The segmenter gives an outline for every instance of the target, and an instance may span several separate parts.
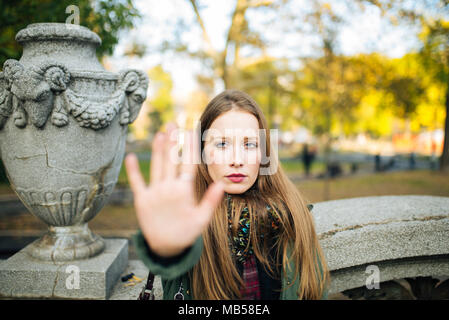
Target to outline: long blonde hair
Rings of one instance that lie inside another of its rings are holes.
[[[303,198],[295,186],[287,177],[278,163],[276,155],[270,155],[271,149],[270,137],[265,117],[256,102],[248,94],[235,90],[226,90],[210,101],[200,119],[200,138],[218,116],[232,109],[249,112],[257,118],[266,143],[266,151],[269,161],[260,167],[275,166],[275,173],[267,175],[259,175],[253,186],[245,194],[232,196],[231,209],[225,199],[219,204],[208,227],[203,233],[204,248],[199,261],[191,271],[192,294],[195,299],[240,299],[240,289],[243,283],[232,257],[230,250],[228,236],[228,209],[230,209],[233,228],[235,232],[243,207],[248,206],[250,222],[249,238],[256,256],[270,274],[275,275],[273,266],[279,269],[281,266],[285,276],[292,260],[295,266],[294,274],[301,277],[298,293],[298,299],[320,299],[329,280],[328,268],[316,234],[313,219]],[[256,225],[266,225],[268,220],[266,205],[270,205],[276,212],[279,219],[280,230],[274,245],[277,259],[272,262],[269,258],[269,252],[272,248],[267,237],[260,241],[261,232]],[[196,200],[201,199],[212,180],[202,159],[195,176]],[[287,249],[290,245],[290,256],[287,256]],[[205,147],[201,140],[201,153]]]

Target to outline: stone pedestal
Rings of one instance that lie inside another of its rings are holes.
[[[15,298],[94,299],[108,299],[112,293],[113,288],[119,280],[120,276],[128,266],[128,239],[105,239],[105,248],[102,253],[89,259],[60,262],[43,261],[32,258],[28,252],[32,246],[32,243],[8,259],[0,262],[0,296],[6,298]]]

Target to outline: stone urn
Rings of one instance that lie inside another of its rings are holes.
[[[96,58],[96,48],[102,43],[97,34],[82,26],[57,23],[32,24],[17,33],[16,39],[23,47],[23,54],[19,61],[11,59],[6,61],[0,74],[0,155],[12,188],[30,212],[49,225],[48,232],[30,246],[29,254],[36,259],[51,261],[68,261],[92,257],[102,252],[105,246],[103,239],[89,230],[87,223],[102,209],[116,184],[123,159],[128,125],[135,120],[147,93],[148,77],[140,70],[125,70],[118,73],[107,72]]]

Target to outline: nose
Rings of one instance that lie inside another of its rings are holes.
[[[239,161],[234,161],[231,163],[231,167],[238,168],[242,167],[243,166],[243,162]]]
[[[236,168],[242,167],[244,163],[242,155],[243,155],[239,147],[234,147],[233,154],[233,156],[231,160],[231,167]]]

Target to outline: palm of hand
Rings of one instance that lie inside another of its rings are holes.
[[[208,221],[200,221],[200,217],[198,214],[199,209],[195,203],[193,195],[192,184],[177,180],[171,181],[166,181],[150,187],[137,196],[135,203],[135,207],[138,220],[144,234],[151,235],[151,239],[154,239],[151,245],[157,248],[164,243],[176,243],[180,248],[173,248],[175,252],[191,245],[199,235],[201,231],[201,226]],[[150,212],[154,214],[147,214]]]
[[[134,197],[134,204],[140,228],[147,242],[156,253],[162,256],[171,256],[181,252],[186,248],[193,244],[196,239],[206,227],[212,216],[214,210],[223,196],[223,188],[221,183],[214,183],[209,187],[198,205],[195,200],[193,178],[196,168],[193,160],[191,151],[183,153],[183,163],[180,176],[177,176],[177,166],[168,157],[170,149],[177,145],[168,140],[166,135],[158,134],[153,142],[153,151],[151,167],[151,183],[147,187],[140,172],[136,155],[128,155],[125,162],[130,184]],[[186,138],[186,150],[196,150],[193,135],[189,134]],[[174,130],[173,126],[168,132],[168,135]]]

